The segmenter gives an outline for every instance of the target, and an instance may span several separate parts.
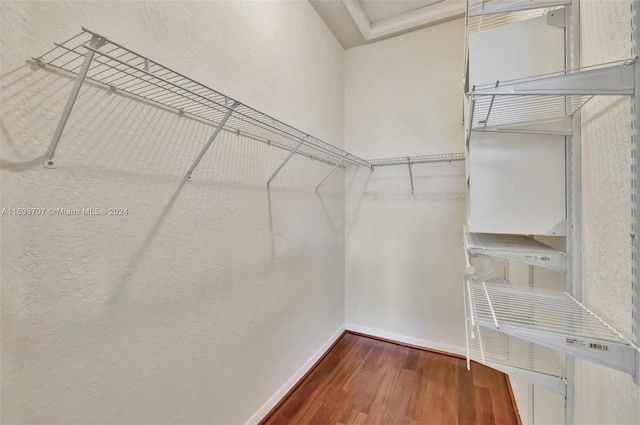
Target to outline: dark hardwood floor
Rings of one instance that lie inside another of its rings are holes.
[[[264,419],[261,425],[301,424],[330,425],[351,425],[486,424],[507,425],[518,424],[504,374],[476,363],[472,364],[471,371],[467,371],[466,362],[462,359],[381,341],[346,332],[317,366],[271,415]]]

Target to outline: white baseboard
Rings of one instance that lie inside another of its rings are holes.
[[[409,336],[371,328],[355,324],[347,323],[346,326],[346,330],[360,333],[389,340],[421,347],[427,349],[450,353],[462,356],[466,356],[466,349],[463,347],[440,343],[424,339],[421,339]]]
[[[285,384],[244,424],[247,425],[257,425],[276,405],[296,384],[327,351],[342,334],[345,330],[345,326],[343,324],[302,366],[293,376],[289,378]]]

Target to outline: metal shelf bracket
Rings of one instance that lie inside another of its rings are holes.
[[[472,96],[517,95],[523,96],[532,95],[567,96],[578,95],[582,96],[597,95],[629,95],[634,93],[635,86],[636,58],[621,64],[580,71],[573,73],[545,76],[533,79],[516,81],[492,87],[476,88],[471,92]]]
[[[414,185],[412,172],[411,163],[411,157],[407,157],[407,162],[409,173],[410,180],[411,186],[411,192],[413,195],[414,191]]]
[[[95,33],[88,44],[92,49],[88,49],[84,55],[84,61],[76,77],[72,90],[65,106],[61,117],[52,139],[44,157],[43,164],[45,168],[55,168],[55,163],[54,159],[55,151],[70,115],[83,83],[86,77],[95,53],[94,49],[98,49],[104,45],[107,41]],[[37,63],[41,63],[40,57]]]
[[[236,100],[229,108],[223,118],[220,122],[195,160],[185,176],[185,180],[191,180],[191,176],[193,172],[197,166],[217,137],[220,132],[224,127],[229,118],[235,109],[239,104]]]
[[[347,154],[345,154],[334,166],[330,171],[321,181],[315,188],[316,192],[318,191],[320,187],[333,173],[342,163],[346,158]]]
[[[530,370],[515,367],[499,363],[488,361],[486,361],[485,364],[506,374],[520,377],[531,383],[548,389],[564,396],[567,394],[567,380],[563,377],[544,374]]]
[[[285,165],[298,150],[305,142],[307,138],[307,135],[306,135],[301,139],[297,145],[289,154],[275,171],[268,180],[267,183],[267,188],[269,188],[271,182],[277,175]]]

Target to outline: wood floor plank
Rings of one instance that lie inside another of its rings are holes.
[[[474,390],[472,372],[467,370],[466,363],[459,365],[458,375],[459,383],[458,411],[459,425],[471,425],[475,424],[475,405]]]
[[[509,391],[506,382],[503,384],[496,380],[491,381],[489,389],[491,397],[492,406],[494,414],[494,418],[497,425],[508,425],[517,421],[516,414],[513,409],[513,405],[509,408],[508,404],[511,403]]]
[[[459,402],[458,402],[460,394],[459,390],[458,367],[459,359],[455,359],[456,362],[450,361],[454,359],[446,359],[443,366],[444,370],[443,395],[442,400],[442,406],[444,423],[456,424],[459,423],[459,417],[458,412]]]
[[[346,333],[317,366],[261,425],[422,425],[426,424],[441,425],[514,425],[518,423],[514,412],[504,374],[474,363],[471,371],[467,371],[465,360],[458,358]]]
[[[491,394],[489,390],[485,388],[478,387],[474,393],[475,419],[475,424],[480,425],[495,425],[494,414],[491,401]]]

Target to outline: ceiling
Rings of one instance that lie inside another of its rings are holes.
[[[310,0],[311,3],[345,49],[415,30],[455,17],[462,16],[465,10],[465,1],[461,0]]]

